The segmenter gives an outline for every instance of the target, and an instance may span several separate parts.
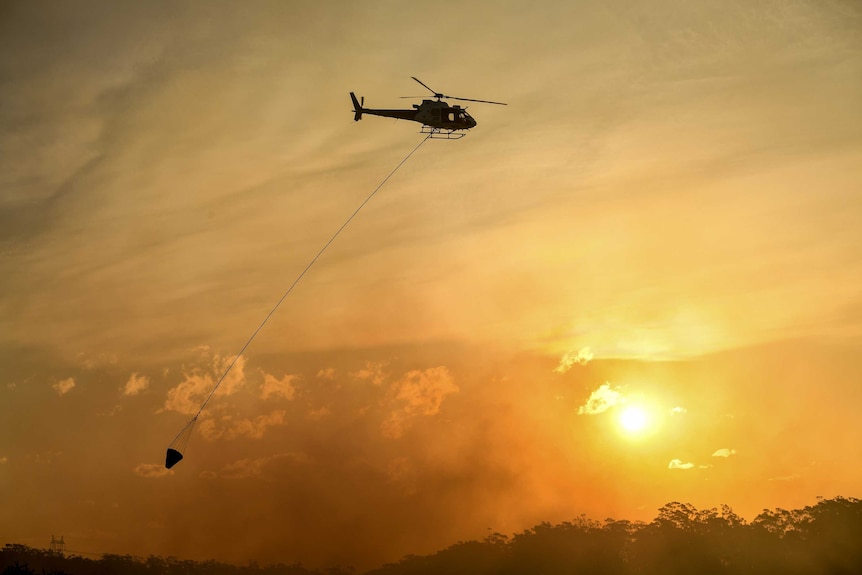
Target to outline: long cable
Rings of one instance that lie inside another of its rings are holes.
[[[193,418],[184,426],[171,443],[172,446],[186,429],[196,421],[220,385],[249,346],[278,308],[304,276],[339,235],[362,209],[398,170],[431,136],[431,133],[414,147],[364,200],[344,222],[302,271],[269,312],[225,370]]]

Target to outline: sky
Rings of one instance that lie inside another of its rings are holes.
[[[491,2],[255,2],[3,2],[0,7],[0,542],[46,547],[53,533],[75,551],[368,568],[456,543],[578,517],[650,520],[665,502],[682,501],[706,508],[727,504],[750,521],[764,508],[805,506],[822,497],[862,495],[862,429],[857,421],[862,388],[862,8],[856,0]],[[328,248],[247,348],[203,412],[180,465],[164,470],[164,451],[280,297],[335,231],[421,140],[417,123],[368,116],[354,123],[349,91],[364,97],[366,107],[403,108],[430,94],[412,76],[449,95],[506,102],[508,106],[467,103],[478,125],[459,141],[425,141]]]

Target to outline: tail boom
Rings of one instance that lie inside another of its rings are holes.
[[[374,109],[364,108],[364,98],[358,100],[354,92],[350,92],[351,99],[354,107],[354,121],[360,120],[364,114],[408,120],[417,121],[417,106],[414,105],[414,109]]]

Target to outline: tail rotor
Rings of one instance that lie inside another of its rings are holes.
[[[351,99],[353,103],[354,109],[354,120],[358,121],[362,118],[362,114],[364,110],[364,97],[361,98],[361,102],[358,100],[353,92],[350,92]]]

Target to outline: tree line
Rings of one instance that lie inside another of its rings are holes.
[[[816,575],[862,574],[862,500],[851,498],[820,499],[815,505],[793,510],[765,510],[749,523],[727,506],[700,510],[689,504],[673,502],[662,507],[650,523],[608,519],[601,522],[582,517],[555,525],[546,522],[512,536],[495,533],[480,541],[460,542],[428,556],[411,556],[369,571],[365,575],[415,575],[460,574],[483,575],[557,574],[610,575],[667,575],[697,573],[707,575],[761,574]],[[212,561],[201,562],[151,556],[147,558],[104,554],[100,559],[89,559],[17,545],[6,545],[0,552],[0,575],[353,575],[353,569],[334,568],[321,571],[310,570],[299,564],[259,566],[253,563],[243,567]]]

